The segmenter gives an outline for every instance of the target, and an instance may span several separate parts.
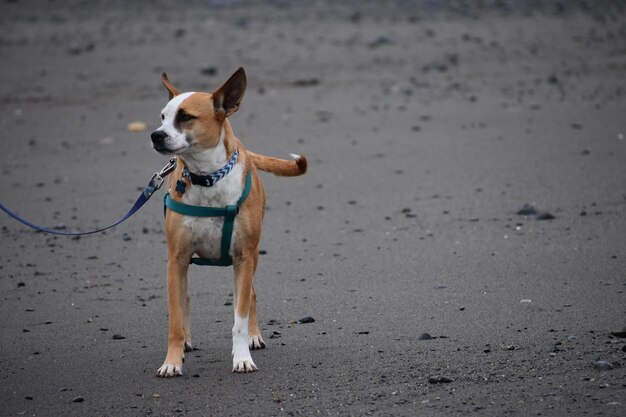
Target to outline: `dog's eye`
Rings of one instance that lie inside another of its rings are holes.
[[[196,117],[187,113],[181,112],[177,115],[177,120],[180,122],[187,122],[191,120],[196,118]]]

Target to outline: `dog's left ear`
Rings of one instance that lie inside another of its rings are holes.
[[[212,94],[213,96],[214,107],[216,112],[224,117],[228,117],[233,113],[237,111],[242,100],[246,89],[247,83],[246,75],[244,70],[241,66],[223,85]]]
[[[162,74],[162,82],[165,87],[168,91],[169,95],[169,100],[170,100],[181,93],[178,89],[171,84],[166,73],[164,71]]]

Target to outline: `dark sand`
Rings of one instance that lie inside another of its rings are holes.
[[[175,7],[163,2],[108,2],[96,7],[86,2],[2,2],[0,16],[1,201],[36,223],[82,231],[112,222],[125,212],[148,179],[166,160],[150,149],[149,134],[167,97],[158,77],[164,69],[182,90],[213,90],[240,65],[248,70],[248,90],[241,110],[231,119],[236,133],[252,150],[286,158],[291,151],[309,156],[309,174],[292,180],[263,175],[269,202],[257,281],[260,320],[268,349],[252,353],[260,372],[246,375],[231,374],[232,269],[194,267],[191,272],[192,320],[196,351],[187,355],[183,377],[165,380],[154,377],[165,356],[167,330],[162,191],[133,219],[109,232],[76,240],[35,233],[4,215],[0,216],[1,411],[2,416],[353,415],[623,416],[626,412],[626,339],[611,335],[626,325],[626,12],[622,2],[547,2],[548,6],[468,8],[462,2],[324,3],[276,1],[265,5],[223,0]],[[557,218],[545,221],[515,214],[527,202]],[[147,121],[148,131],[128,132],[128,122]],[[290,324],[306,315],[316,318],[313,324]],[[595,369],[594,362],[607,361],[611,370]],[[417,340],[426,331],[435,339]]]

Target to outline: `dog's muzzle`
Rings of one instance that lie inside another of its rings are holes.
[[[157,130],[151,133],[151,138],[152,144],[154,149],[158,152],[167,152],[169,151],[166,146],[166,141],[169,136],[165,131],[161,130]]]
[[[159,145],[163,146],[165,139],[167,139],[168,135],[165,131],[161,130],[157,130],[151,133],[151,139],[152,143],[156,146]]]

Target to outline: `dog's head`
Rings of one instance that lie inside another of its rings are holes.
[[[215,147],[220,142],[224,123],[227,117],[237,111],[242,100],[246,87],[246,76],[243,68],[239,68],[223,85],[212,93],[189,92],[183,93],[171,84],[166,74],[162,73],[162,81],[169,94],[169,101],[160,113],[162,125],[151,134],[152,147],[161,154],[175,154],[194,153]]]

